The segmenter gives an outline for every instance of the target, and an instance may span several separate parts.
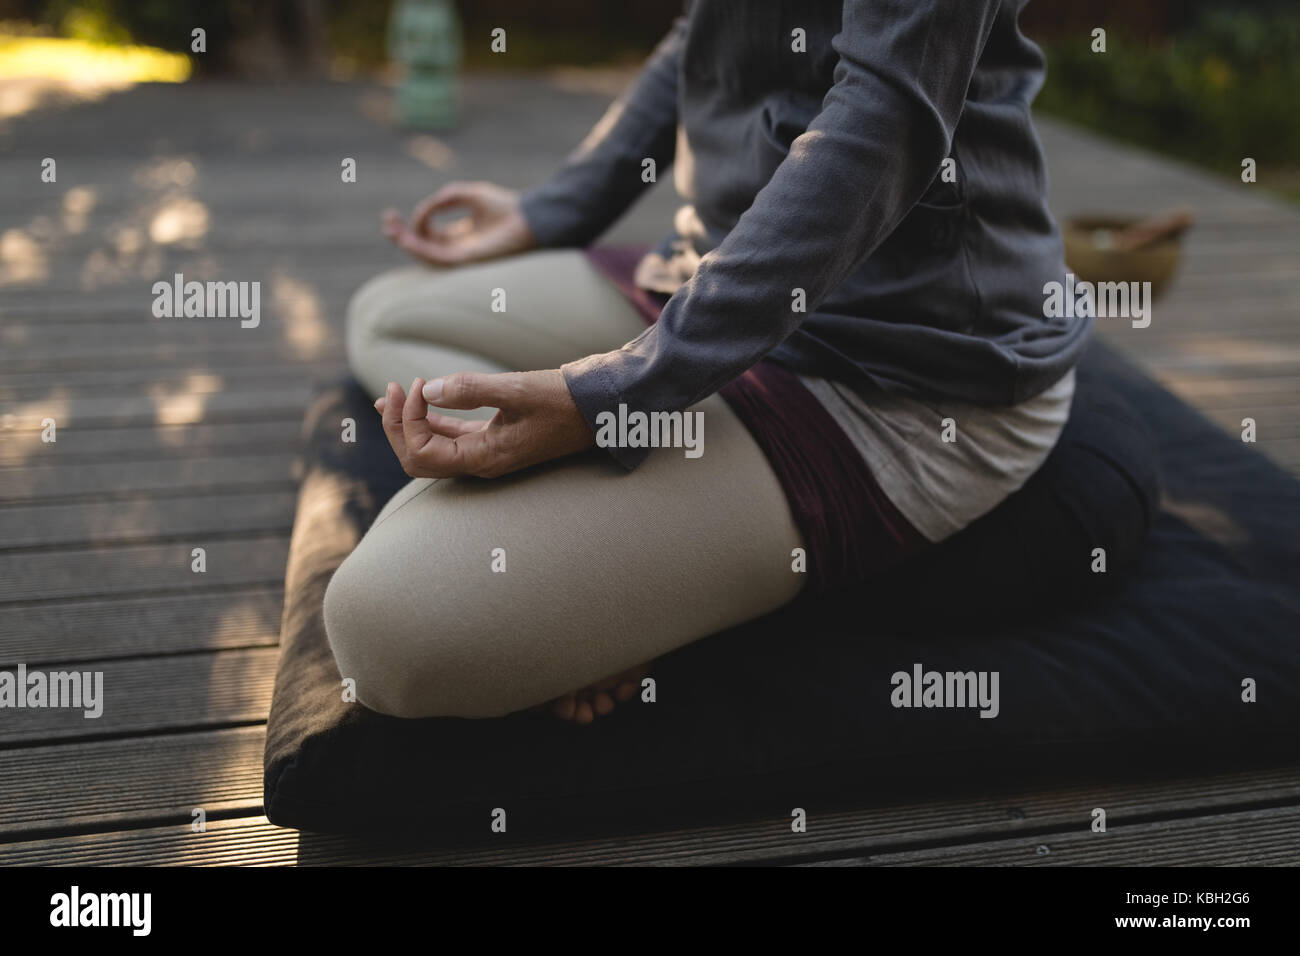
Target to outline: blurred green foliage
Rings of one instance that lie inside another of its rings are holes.
[[[62,36],[94,43],[113,44],[129,44],[132,38],[129,30],[123,26],[117,17],[111,0],[81,0],[75,3],[70,0],[52,0],[46,11],[46,18],[57,31]]]
[[[206,29],[209,55],[194,61],[196,68],[221,70],[226,65],[223,53],[229,49],[229,41],[257,20],[266,0],[90,0],[30,0],[6,3],[0,0],[0,5],[10,17],[22,17],[45,27],[57,35],[106,44],[136,43],[176,52],[189,52],[193,27]]]
[[[1221,11],[1206,11],[1191,27],[1143,46],[1114,33],[1107,35],[1107,53],[1092,53],[1090,36],[1044,43],[1049,62],[1048,79],[1036,103],[1039,109],[1108,134],[1235,175],[1239,174],[1242,157],[1254,157],[1260,165],[1300,166],[1300,9],[1267,14]]]
[[[269,32],[291,47],[306,41],[302,30],[304,10],[312,6],[322,25],[324,41],[333,60],[350,71],[367,71],[385,64],[387,23],[394,0],[0,0],[0,20],[30,21],[56,34],[95,42],[144,44],[172,51],[188,52],[192,28],[203,27],[207,32],[207,54],[194,64],[202,72],[221,72],[232,66],[229,55],[233,45],[254,32]],[[681,0],[640,0],[633,8],[601,0],[456,0],[465,30],[465,62],[468,67],[524,69],[561,64],[600,64],[643,59],[681,8]],[[509,59],[492,54],[489,47],[490,30],[501,25],[509,30]]]

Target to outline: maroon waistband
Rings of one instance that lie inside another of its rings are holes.
[[[765,358],[719,392],[760,446],[781,485],[807,551],[809,580],[804,592],[816,594],[856,585],[926,546],[929,542],[902,515],[884,493],[854,445],[830,413],[789,369]],[[631,277],[645,249],[618,247],[594,247],[586,251],[590,262],[638,308],[648,325],[656,321],[669,296],[638,288]]]

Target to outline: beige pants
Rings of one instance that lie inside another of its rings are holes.
[[[795,597],[805,576],[792,571],[792,550],[803,545],[780,486],[761,451],[726,403],[714,395],[694,408],[704,412],[704,454],[689,460],[680,449],[660,448],[629,474],[598,449],[498,479],[415,479],[392,499],[329,584],[323,609],[328,636],[342,675],[356,680],[358,699],[374,710],[397,716],[491,717],[530,707],[777,608]],[[356,378],[377,398],[388,384],[461,371],[490,372],[552,368],[582,356],[616,349],[644,329],[640,315],[577,251],[545,251],[441,272],[414,266],[380,275],[356,292],[347,317],[347,349]],[[492,310],[494,290],[504,290],[506,311]]]

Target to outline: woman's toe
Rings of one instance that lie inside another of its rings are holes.
[[[563,696],[555,701],[553,710],[556,716],[565,720],[570,720],[574,719],[577,707],[577,703],[574,694],[570,693]]]
[[[602,716],[607,715],[613,711],[615,706],[613,698],[606,692],[602,690],[595,695],[593,701],[593,706],[596,713]]]
[[[593,721],[594,717],[591,705],[587,700],[577,700],[576,705],[574,719],[578,724],[589,724]]]

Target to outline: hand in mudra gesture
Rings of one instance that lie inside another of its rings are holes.
[[[398,384],[390,382],[386,394],[374,404],[382,414],[385,434],[408,476],[438,478],[464,476],[492,478],[594,446],[594,435],[573,400],[560,370],[551,370],[492,374],[459,373],[429,382],[417,378],[406,394]],[[499,410],[490,421],[468,421],[432,412],[429,406],[466,410],[489,406]]]
[[[536,241],[522,213],[519,192],[485,182],[453,182],[446,185],[417,205],[408,222],[394,209],[384,212],[384,231],[390,240],[419,260],[435,266],[451,266],[510,255],[535,247]],[[438,222],[448,217],[456,217],[448,222]]]

